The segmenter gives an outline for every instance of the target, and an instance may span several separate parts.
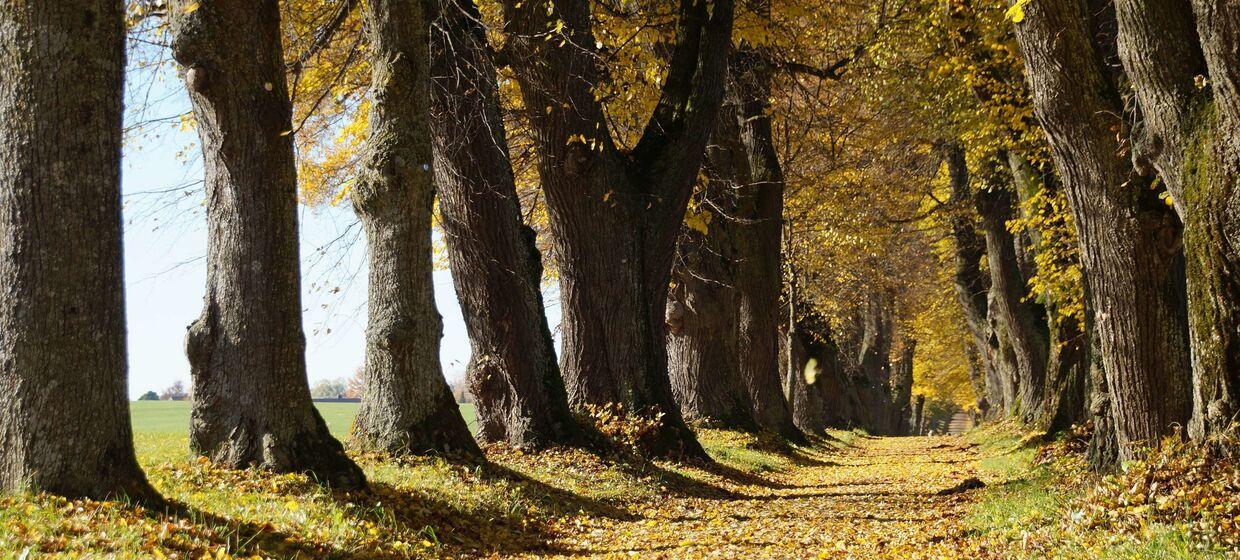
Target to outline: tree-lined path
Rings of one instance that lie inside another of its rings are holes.
[[[978,452],[958,437],[935,437],[858,437],[850,447],[828,451],[820,449],[798,454],[790,470],[741,476],[728,472],[713,479],[721,490],[717,495],[685,496],[672,492],[635,507],[642,514],[631,520],[596,519],[559,528],[560,534],[549,543],[555,552],[517,555],[521,558],[745,558],[749,559],[828,558],[932,557],[933,548],[951,546],[961,534],[961,522],[975,494],[961,489],[961,484],[977,475]]]

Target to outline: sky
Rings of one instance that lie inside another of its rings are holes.
[[[132,399],[148,391],[160,391],[178,380],[190,384],[189,366],[184,353],[185,328],[201,313],[206,277],[206,230],[202,167],[196,131],[180,129],[178,116],[191,107],[180,80],[131,69],[126,116],[127,137],[123,155],[123,186],[125,229],[125,264],[129,360],[129,394]],[[366,243],[351,209],[345,204],[318,208],[299,207],[302,264],[303,322],[307,343],[306,359],[310,381],[351,376],[363,363],[366,316]],[[449,271],[437,270],[434,274],[434,291],[438,311],[443,317],[444,330],[440,361],[449,382],[461,381],[471,351]],[[547,293],[547,303],[554,306],[559,299]]]

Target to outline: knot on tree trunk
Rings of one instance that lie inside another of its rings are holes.
[[[677,300],[672,300],[667,303],[665,314],[665,319],[669,332],[673,334],[679,334],[683,326],[683,322],[685,313],[685,305]]]
[[[416,334],[414,323],[410,318],[403,316],[399,316],[386,320],[374,321],[367,329],[367,342],[375,347],[391,353],[398,354],[411,345],[415,338]]]

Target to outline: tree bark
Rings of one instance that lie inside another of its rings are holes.
[[[990,277],[980,269],[981,259],[987,249],[984,238],[977,233],[975,222],[975,207],[964,148],[959,142],[948,142],[941,147],[949,176],[951,191],[950,203],[954,212],[951,221],[955,266],[954,279],[955,291],[963,309],[968,329],[972,336],[985,389],[986,409],[1001,415],[1006,413],[1000,381],[999,361],[990,341],[989,308]]]
[[[1033,421],[1042,415],[1047,360],[1049,351],[1048,335],[1045,324],[1045,311],[1039,303],[1030,300],[1026,277],[1022,274],[1014,235],[1007,229],[1007,222],[1015,217],[1012,196],[1006,185],[991,185],[990,189],[977,192],[978,207],[986,240],[987,252],[995,315],[1015,359],[1016,393],[1016,411],[1024,421]]]
[[[1194,0],[1193,4],[1211,86],[1214,117],[1209,136],[1199,130],[1194,139],[1191,155],[1198,161],[1188,171],[1185,198],[1190,213],[1185,242],[1190,264],[1189,273],[1190,324],[1192,328],[1194,378],[1193,389],[1194,411],[1189,430],[1197,439],[1223,433],[1240,419],[1240,59],[1235,55],[1240,48],[1240,5],[1233,1]],[[1208,118],[1209,114],[1198,109],[1198,117]]]
[[[710,216],[705,233],[686,226],[678,244],[667,311],[669,370],[673,392],[687,422],[706,426],[756,431],[760,428],[740,367],[744,350],[738,335],[738,274],[736,197],[735,192],[748,175],[748,163],[737,132],[736,112],[733,107],[726,106],[720,113],[712,144],[707,150],[706,183],[697,206]]]
[[[1088,418],[1088,396],[1086,389],[1089,373],[1090,339],[1084,332],[1080,321],[1060,314],[1059,308],[1062,304],[1052,293],[1046,292],[1041,295],[1045,303],[1045,313],[1050,343],[1041,416],[1034,423],[1048,434],[1056,434],[1068,430],[1075,424]],[[1010,151],[1008,161],[1016,190],[1022,203],[1042,189],[1059,189],[1058,183],[1052,176],[1038,177],[1025,158]],[[1036,229],[1030,229],[1030,248],[1033,253],[1047,250],[1041,235]]]
[[[890,412],[892,416],[889,421],[892,435],[910,435],[913,431],[910,427],[910,422],[913,415],[911,400],[912,394],[914,359],[917,340],[905,337],[902,341],[901,348],[900,360],[892,365],[891,398]]]
[[[918,436],[925,435],[924,424],[925,395],[917,395],[914,401],[912,417],[911,435]]]
[[[1084,271],[1089,279],[1110,396],[1120,458],[1131,458],[1138,447],[1151,444],[1189,419],[1189,369],[1184,280],[1179,228],[1174,213],[1159,201],[1148,180],[1139,176],[1128,161],[1116,156],[1125,150],[1118,140],[1124,129],[1124,108],[1102,60],[1111,54],[1109,46],[1095,42],[1094,28],[1106,29],[1106,10],[1094,10],[1078,0],[1045,0],[1025,5],[1025,19],[1015,29],[1024,56],[1036,110],[1052,148],[1053,157],[1064,183],[1078,230]]]
[[[779,368],[779,300],[783,280],[781,266],[783,197],[785,181],[773,140],[770,105],[772,73],[766,53],[748,48],[738,51],[733,58],[731,85],[736,89],[738,132],[748,158],[748,180],[737,188],[737,233],[738,343],[741,350],[740,369],[759,425],[795,442],[805,443],[804,435],[798,430],[780,385]],[[769,2],[761,2],[762,6],[769,12]]]
[[[188,329],[186,344],[195,389],[189,440],[193,449],[223,465],[239,468],[256,466],[280,472],[303,471],[334,487],[364,487],[364,476],[332,436],[311,401],[306,375],[302,326],[297,215],[297,185],[291,129],[291,109],[285,79],[280,35],[279,6],[275,0],[219,0],[188,9],[188,0],[177,0],[170,4],[174,57],[184,68],[204,153],[208,207],[207,286],[203,314]]]
[[[780,345],[782,353],[792,359],[780,361],[780,374],[784,382],[796,425],[803,433],[813,435],[821,434],[829,427],[847,427],[855,414],[855,403],[849,400],[850,387],[847,383],[839,358],[839,352],[833,340],[829,324],[810,309],[801,313],[792,335],[788,337],[787,328],[781,329]]]
[[[1193,414],[1188,428],[1197,439],[1225,431],[1240,413],[1240,292],[1240,192],[1235,178],[1240,169],[1240,104],[1240,63],[1234,56],[1239,45],[1234,26],[1240,22],[1240,9],[1228,2],[1195,2],[1192,8],[1187,0],[1157,0],[1148,2],[1117,1],[1119,53],[1133,85],[1141,111],[1143,134],[1134,140],[1134,161],[1140,171],[1152,165],[1166,184],[1176,208],[1185,223],[1184,242],[1187,270],[1189,319],[1193,369]]]
[[[860,336],[856,359],[857,375],[857,389],[861,404],[858,413],[860,424],[873,435],[886,435],[891,433],[890,418],[891,398],[891,369],[892,331],[889,296],[878,292],[870,292],[857,311],[857,323]]]
[[[59,2],[18,2],[0,8],[0,177],[0,345],[0,489],[11,492],[28,490],[99,499],[125,497],[146,502],[159,502],[135,459],[128,406],[124,282],[122,266],[121,156],[125,46],[122,2],[105,0],[78,0]]]
[[[585,444],[585,434],[569,407],[544,309],[541,289],[542,265],[533,230],[523,224],[502,119],[495,67],[490,55],[478,8],[472,0],[442,0],[431,33],[431,121],[434,140],[434,164],[440,195],[441,220],[458,300],[461,304],[472,351],[466,375],[475,398],[479,439],[489,442],[504,442],[522,448]]]
[[[433,297],[431,226],[434,192],[430,127],[425,109],[429,100],[428,36],[429,18],[420,0],[371,0],[365,4],[364,15],[370,45],[373,101],[364,173],[350,194],[353,207],[364,227],[369,247],[368,319],[363,399],[352,433],[363,446],[398,455],[444,452],[476,457],[482,455],[462,417],[441,370],[439,353],[442,325]]]
[[[509,39],[506,48],[528,112],[539,159],[539,173],[547,202],[561,280],[563,349],[562,366],[570,402],[576,405],[621,403],[628,413],[661,417],[660,426],[642,446],[651,455],[706,458],[705,452],[685,424],[674,401],[669,381],[666,348],[666,299],[676,240],[723,94],[732,23],[732,1],[726,0],[710,4],[683,0],[667,76],[659,102],[634,150],[623,154],[611,137],[603,109],[592,88],[601,72],[588,1],[580,0],[557,1],[552,15],[539,3],[506,0],[503,7]],[[564,41],[547,41],[548,29],[563,36]]]

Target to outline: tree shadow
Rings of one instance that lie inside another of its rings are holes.
[[[208,529],[204,535],[213,547],[223,546],[235,554],[253,555],[282,558],[292,557],[323,558],[345,560],[359,560],[384,557],[369,553],[361,554],[340,549],[325,543],[305,541],[290,533],[278,530],[270,525],[238,520],[202,510],[188,504],[166,499],[159,507],[143,508],[143,515],[155,521],[176,526],[178,521]],[[168,538],[160,542],[161,547],[184,554],[189,557],[201,552],[202,541],[190,538]]]

